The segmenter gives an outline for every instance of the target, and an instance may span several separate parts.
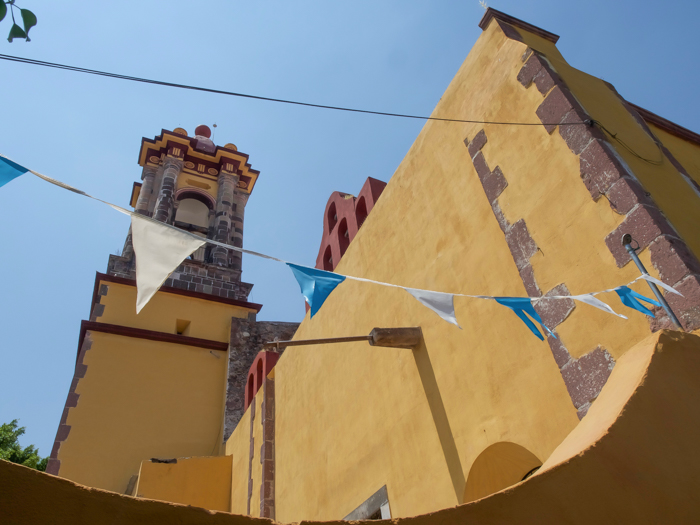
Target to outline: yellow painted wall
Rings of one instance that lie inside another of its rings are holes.
[[[101,304],[105,305],[104,314],[96,320],[100,322],[175,334],[177,318],[190,321],[189,329],[184,335],[223,342],[228,342],[230,337],[231,317],[245,318],[256,310],[159,291],[137,316],[135,308],[137,288],[132,286],[102,281],[109,289],[107,295],[101,297]]]
[[[697,497],[697,476],[700,466],[697,444],[700,439],[700,419],[696,413],[700,402],[700,339],[694,335],[663,332],[655,334],[621,358],[597,401],[581,424],[566,438],[541,469],[525,482],[474,503],[402,520],[403,525],[449,525],[509,523],[524,525],[566,523],[586,525],[593,523],[639,524],[644,523],[697,523],[700,519]],[[50,523],[54,525],[75,525],[105,523],[116,525],[153,525],[177,523],[219,525],[261,525],[261,519],[130,497],[90,488],[19,465],[0,460],[0,485],[3,489],[0,512],[5,521],[19,525]],[[340,520],[327,525],[345,525]],[[360,521],[368,525],[376,522]]]
[[[60,476],[91,486],[124,493],[131,476],[138,473],[141,462],[152,457],[167,458],[217,455],[221,444],[227,362],[226,353],[191,347],[96,332],[91,332],[92,346],[85,354],[86,375],[78,383],[77,392],[80,396],[77,407],[69,409],[67,421],[72,430],[59,449]]]
[[[136,493],[137,497],[152,499],[201,507],[210,510],[215,510],[228,512],[230,509],[232,456],[221,456],[219,457],[194,457],[177,459],[177,463],[154,463],[149,460],[143,461],[141,465]]]
[[[243,515],[247,514],[249,469],[250,433],[250,420],[251,410],[246,410],[233,433],[227,441],[225,447],[225,454],[232,457],[232,466],[231,473],[232,475],[230,500],[231,504],[230,512],[237,514]]]
[[[516,443],[544,460],[579,422],[548,345],[535,339],[513,313],[490,301],[455,298],[455,308],[463,330],[445,323],[402,290],[345,280],[313,319],[306,318],[295,337],[299,339],[366,334],[374,327],[421,326],[426,344],[417,351],[373,348],[363,343],[289,348],[276,366],[276,510],[279,521],[340,519],[386,483],[393,517],[410,516],[458,504],[463,498],[466,477],[475,458],[490,445],[502,441]],[[631,264],[619,270],[603,239],[624,220],[602,199],[594,203],[579,176],[579,161],[556,131],[550,136],[544,128],[431,122],[426,124],[337,268],[337,272],[412,287],[471,294],[526,296],[526,292],[463,142],[484,127],[489,141],[482,151],[491,169],[500,166],[509,184],[498,201],[511,224],[523,218],[540,250],[531,260],[537,281],[544,292],[564,282],[573,295],[623,285],[639,275]],[[481,36],[433,112],[433,116],[520,122],[539,122],[535,112],[544,97],[533,87],[527,90],[516,80],[527,45],[506,38],[494,23]],[[557,330],[575,359],[601,345],[617,358],[650,333],[646,317],[624,307],[614,293],[600,297],[628,317],[627,321],[581,304]],[[643,147],[646,140],[612,91],[601,82],[566,66],[554,46],[532,35],[529,44],[546,53],[576,93],[593,116],[624,136],[635,147]],[[672,220],[695,243],[700,208],[668,166],[652,169],[624,157]],[[649,295],[644,284],[633,288]],[[641,260],[649,263],[647,250]]]
[[[662,163],[658,165],[643,161],[614,140],[608,139],[619,155],[630,168],[694,253],[700,256],[700,197],[663,154],[652,139],[624,106],[620,102],[618,97],[602,80],[571,67],[563,58],[554,44],[535,35],[520,31],[526,43],[531,47],[545,54],[547,58],[591,117],[600,122],[639,155],[653,161]],[[681,155],[686,161],[695,158],[689,163],[696,167],[699,161],[697,148],[693,149],[685,146]],[[680,150],[678,139],[671,141],[667,135],[662,133],[660,139],[669,141],[668,147]]]
[[[262,411],[262,405],[264,398],[264,390],[261,386],[255,396],[254,401],[244,414],[233,433],[225,444],[225,454],[233,456],[231,492],[231,512],[235,514],[248,514],[248,489],[249,479],[252,479],[252,494],[250,500],[250,516],[260,516],[260,489],[262,481],[261,447],[263,442]],[[251,416],[253,420],[253,456],[250,460]],[[267,376],[274,379],[274,370]]]
[[[264,397],[264,389],[261,387],[255,395],[255,416],[253,422],[253,451],[251,475],[253,489],[250,502],[250,516],[260,516],[260,489],[262,481],[261,447],[263,442],[262,413],[262,404]],[[250,426],[246,431],[250,432]],[[250,412],[250,408],[246,412]]]
[[[651,130],[671,152],[678,161],[695,181],[700,184],[700,145],[683,139],[664,130],[652,124],[648,124]]]

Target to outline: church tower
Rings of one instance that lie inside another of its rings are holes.
[[[238,247],[242,247],[244,210],[259,175],[248,162],[248,155],[239,152],[234,144],[216,147],[211,138],[211,129],[204,125],[196,127],[194,137],[189,137],[184,129],[178,128],[171,132],[165,130],[155,139],[142,139],[138,162],[143,169],[141,177],[143,183],[135,183],[131,198],[131,204],[136,212],[173,225],[201,236]],[[247,300],[252,285],[241,282],[242,258],[241,253],[216,246],[207,246],[201,248],[172,275],[165,286],[239,300]],[[133,251],[129,234],[121,256],[110,256],[108,274],[134,279],[135,269]]]
[[[247,301],[253,285],[241,281],[242,261],[240,252],[206,244],[181,263],[141,312],[136,314],[135,256],[129,231],[121,255],[110,255],[106,273],[97,273],[88,320],[81,321],[75,370],[46,472],[86,485],[127,494],[132,494],[143,462],[155,458],[174,458],[223,455],[225,440],[230,436],[245,411],[246,382],[255,359],[266,341],[291,339],[298,323],[262,322],[255,319],[262,305]],[[184,129],[163,130],[158,137],[142,140],[137,163],[142,167],[141,182],[134,184],[130,202],[135,212],[206,238],[242,248],[244,211],[259,175],[234,144],[214,145],[208,126],[198,126],[192,138]]]

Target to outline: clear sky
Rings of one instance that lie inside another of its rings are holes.
[[[477,25],[484,11],[477,1],[295,1],[242,2],[230,0],[148,2],[128,0],[118,2],[17,0],[20,6],[33,10],[40,19],[30,42],[0,40],[0,53],[174,82],[324,104],[429,115],[481,32]],[[357,194],[368,175],[388,182],[423,125],[418,121],[310,109],[141,84],[0,61],[3,88],[0,152],[29,167],[115,203],[127,206],[133,182],[141,179],[137,158],[141,137],[155,137],[161,130],[182,127],[191,133],[198,124],[217,124],[214,139],[217,144],[235,143],[261,175],[246,209],[244,247],[314,266],[322,231],[322,216],[327,199],[334,190]],[[88,319],[95,272],[105,272],[108,256],[122,248],[129,219],[104,206],[26,175],[0,189],[2,236],[0,315],[0,423],[18,418],[28,431],[21,444],[36,443],[43,455],[49,455],[73,373],[81,319]],[[562,36],[557,46],[571,65],[612,83],[625,98],[695,131],[700,131],[698,35],[699,1],[593,0],[582,2],[543,0],[502,0],[488,5]],[[259,320],[299,321],[304,315],[303,300],[290,271],[276,263],[245,257],[242,279],[255,285],[250,300],[264,304]],[[0,33],[9,31],[8,19],[0,23]]]

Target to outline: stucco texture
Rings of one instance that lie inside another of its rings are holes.
[[[154,462],[150,460],[142,462],[135,492],[136,497],[186,504],[211,510],[230,512],[231,508],[231,476],[232,456],[219,456],[217,457],[202,457],[180,458],[174,463],[164,463]]]
[[[142,460],[157,457],[173,458],[191,456],[208,456],[218,454],[222,436],[223,407],[227,365],[226,353],[204,349],[97,332],[91,332],[92,344],[82,360],[87,367],[85,377],[79,380],[76,390],[80,397],[76,406],[68,411],[67,424],[72,428],[60,447],[57,459],[61,461],[60,476],[91,486],[123,493],[132,475],[137,474]]]
[[[104,305],[104,313],[97,319],[100,322],[150,330],[172,334],[176,333],[177,319],[190,321],[187,336],[223,342],[229,342],[232,317],[247,318],[249,313],[254,313],[255,310],[222,303],[165,292],[158,292],[137,316],[135,308],[137,289],[133,286],[109,282],[100,282],[108,287],[107,294],[100,297],[100,303]]]
[[[496,442],[513,442],[544,461],[579,421],[548,346],[534,338],[513,313],[490,301],[455,298],[456,314],[464,330],[448,325],[401,290],[345,280],[313,319],[306,318],[295,337],[299,339],[366,334],[374,327],[421,326],[426,345],[414,351],[372,348],[363,343],[290,348],[277,364],[276,509],[280,521],[337,519],[348,513],[386,483],[393,517],[410,516],[461,503],[469,470],[477,455]],[[472,294],[526,296],[525,288],[463,141],[484,128],[489,141],[482,150],[491,170],[499,165],[508,183],[498,200],[509,223],[524,219],[539,250],[530,260],[543,293],[564,282],[573,295],[626,284],[640,274],[631,264],[619,269],[604,240],[623,220],[603,198],[594,201],[580,178],[579,160],[557,133],[549,134],[542,126],[509,126],[427,122],[335,271],[410,287]],[[634,146],[643,147],[646,137],[609,86],[564,64],[554,45],[533,36],[527,44],[507,38],[493,22],[482,34],[435,109],[432,116],[512,122],[538,122],[536,112],[543,95],[518,83],[517,76],[529,43],[556,59],[567,81],[595,116],[608,111],[607,125],[628,131]],[[624,320],[580,303],[557,330],[574,359],[602,346],[616,359],[650,334],[646,317],[624,307],[614,293],[600,297],[630,319]],[[664,165],[658,172],[624,157],[645,180],[669,178],[669,184],[653,182],[650,189],[663,207],[683,209],[695,203],[682,194],[686,183]],[[693,234],[699,223],[675,211],[680,230]],[[632,287],[648,295],[645,283]],[[650,263],[645,250],[641,260]]]
[[[645,339],[620,358],[606,385],[585,419],[564,439],[537,473],[524,482],[473,503],[400,520],[405,525],[481,523],[486,524],[518,523],[525,524],[556,523],[692,523],[700,520],[696,489],[699,480],[700,458],[696,451],[700,433],[700,388],[696,379],[700,373],[700,338],[690,334],[660,332]],[[108,523],[113,524],[167,523],[216,524],[252,524],[275,523],[265,519],[212,512],[197,508],[133,498],[83,486],[18,465],[0,461],[0,508],[5,522],[20,525],[37,523],[72,524]]]

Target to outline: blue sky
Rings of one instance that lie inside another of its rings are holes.
[[[402,0],[338,2],[225,1],[111,2],[17,0],[21,7],[32,9],[40,19],[29,43],[0,41],[0,53],[173,82],[332,105],[429,115],[481,32],[477,24],[484,12],[477,0],[432,2]],[[133,182],[141,179],[137,158],[141,137],[154,137],[163,129],[182,127],[191,133],[198,124],[217,125],[214,138],[218,145],[233,141],[262,174],[246,209],[244,247],[313,266],[322,234],[322,215],[328,196],[335,190],[356,194],[368,176],[388,181],[423,125],[418,121],[332,112],[126,82],[0,61],[3,90],[0,152],[29,167],[115,203],[127,206]],[[108,256],[122,247],[129,219],[98,203],[61,190],[27,175],[0,189],[0,217],[3,227],[0,363],[0,423],[16,418],[28,429],[22,444],[35,443],[43,455],[49,455],[73,372],[80,320],[88,318],[95,271],[105,272]],[[571,65],[611,82],[625,98],[693,130],[700,131],[699,78],[696,23],[700,18],[699,2],[503,0],[488,5],[560,35],[559,48]],[[255,285],[251,300],[264,304],[259,320],[299,321],[304,315],[303,300],[288,268],[247,256],[242,279]],[[9,32],[10,24],[4,20],[0,32]]]

